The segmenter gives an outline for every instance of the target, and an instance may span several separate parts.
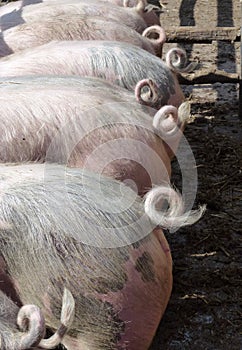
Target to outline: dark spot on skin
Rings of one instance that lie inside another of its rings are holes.
[[[114,308],[114,307],[111,303],[107,302],[103,302],[99,300],[92,297],[86,297],[83,295],[79,295],[76,300],[77,309],[81,312],[77,315],[79,327],[79,330],[81,327],[85,336],[85,330],[91,330],[92,334],[93,334],[92,339],[93,343],[91,344],[94,348],[103,349],[115,349],[117,348],[116,344],[120,341],[121,337],[125,330],[125,322],[119,318],[118,312]],[[75,330],[75,319],[74,323],[74,327],[68,331],[68,335],[75,337],[73,338],[80,336],[80,332]]]
[[[148,236],[146,237],[145,237],[141,239],[140,240],[133,243],[132,242],[132,247],[135,249],[137,249],[144,244],[150,240],[150,237]]]
[[[140,246],[140,241],[138,241],[133,243],[132,242],[132,246],[134,249],[138,249]]]
[[[122,273],[119,273],[119,276],[116,277],[116,279],[108,279],[100,277],[99,277],[92,281],[95,287],[95,289],[98,293],[102,294],[106,294],[109,292],[116,292],[123,289],[124,286],[128,279],[128,278],[125,272],[123,270]]]
[[[121,339],[121,333],[123,333],[125,329],[125,322],[119,318],[117,312],[114,311],[112,304],[106,302],[105,301],[104,306],[107,311],[108,320],[109,319],[111,320],[115,330],[115,333],[113,333],[113,340],[115,344]]]
[[[155,281],[155,277],[154,262],[152,258],[149,253],[145,252],[144,252],[141,257],[138,258],[136,262],[135,268],[137,271],[141,273],[142,277],[141,277],[144,282],[153,282]]]
[[[66,258],[67,254],[67,249],[63,242],[61,242],[57,237],[59,236],[54,232],[49,232],[49,235],[52,241],[53,245],[55,248],[59,256],[63,258]]]

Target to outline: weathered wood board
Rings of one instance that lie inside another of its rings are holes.
[[[240,0],[167,0],[160,0],[163,5],[163,12],[160,16],[162,25],[166,28],[176,28],[182,26],[195,26],[199,30],[206,30],[218,27],[241,27],[241,19]],[[153,3],[158,3],[158,1],[153,1]]]
[[[181,47],[185,49],[189,60],[199,62],[198,69],[190,74],[182,74],[180,78],[180,82],[187,85],[202,84],[227,83],[231,83],[235,84],[236,95],[237,99],[241,93],[241,18],[240,0],[214,0],[210,1],[200,0],[165,0],[160,3],[162,3],[162,11],[160,15],[161,24],[165,28],[167,36],[167,42],[164,46],[163,53],[163,59],[168,50],[173,47]],[[206,94],[206,89],[201,89],[200,91],[203,100],[206,95],[210,98],[210,94]],[[151,3],[158,4],[158,0]]]

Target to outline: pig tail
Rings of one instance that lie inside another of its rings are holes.
[[[149,27],[148,27],[143,31],[142,36],[147,38],[153,46],[155,51],[157,55],[161,56],[162,54],[162,49],[163,45],[166,41],[166,35],[165,31],[161,26],[157,25],[153,25]]]
[[[196,62],[191,62],[191,63],[187,65],[187,56],[185,50],[184,50],[180,48],[172,48],[167,52],[166,57],[166,63],[169,68],[176,73],[189,72],[193,71],[197,66],[199,64]]]
[[[20,345],[19,349],[28,349],[32,347],[37,345],[45,335],[45,320],[43,315],[41,311],[37,306],[33,305],[25,305],[20,308],[17,317],[17,324],[21,331],[25,332],[20,339]]]
[[[172,136],[177,132],[178,128],[177,126],[178,122],[178,112],[177,108],[171,105],[166,105],[161,107],[159,111],[154,115],[153,122],[153,127],[155,132],[162,138],[163,138],[167,136]]]
[[[26,328],[29,331],[23,335],[20,340],[20,345],[19,349],[28,349],[34,346],[39,346],[37,348],[52,349],[59,345],[67,331],[73,323],[75,310],[75,302],[73,297],[70,291],[65,288],[63,294],[61,316],[61,323],[57,330],[51,337],[47,339],[43,339],[45,332],[45,320],[43,315],[41,311],[37,306],[33,305],[25,305],[21,307],[18,313],[17,319],[17,323],[21,331],[26,332]]]
[[[187,101],[181,104],[178,109],[175,107],[171,105],[166,105],[161,107],[159,111],[154,115],[153,122],[153,127],[155,132],[162,138],[173,136],[178,132],[179,128],[180,125],[186,123],[187,121],[190,117],[190,103]]]
[[[165,229],[173,230],[185,226],[190,225],[198,221],[204,213],[206,208],[206,205],[201,206],[196,210],[191,210],[187,212],[184,212],[184,202],[180,193],[175,190],[169,185],[156,187],[152,189],[147,193],[145,197],[144,208],[145,212],[153,223]],[[165,203],[165,200],[168,204],[168,210],[158,210],[157,208],[158,204],[160,206]]]
[[[151,107],[156,105],[159,100],[159,96],[158,91],[159,89],[155,81],[151,79],[143,79],[136,84],[135,89],[135,97],[137,101],[141,104],[146,105]]]

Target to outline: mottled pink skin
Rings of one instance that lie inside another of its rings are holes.
[[[145,283],[141,278],[139,273],[134,268],[129,260],[126,264],[129,279],[125,287],[122,292],[107,296],[107,300],[118,306],[120,299],[127,300],[129,301],[127,305],[122,305],[122,310],[119,315],[123,319],[131,321],[128,325],[127,330],[120,340],[120,344],[121,348],[129,339],[129,344],[128,349],[131,350],[142,349],[140,348],[148,349],[150,342],[153,338],[157,329],[157,326],[165,310],[170,297],[172,286],[172,259],[168,243],[161,229],[157,229],[156,234],[161,242],[161,250],[154,260],[155,262],[155,270],[158,272],[156,278],[160,278],[162,282],[159,286],[150,281]],[[148,242],[137,252],[136,256],[131,256],[130,261],[133,258],[138,258],[144,252],[150,250]],[[144,300],[144,295],[138,292],[146,288],[146,296]],[[143,328],[149,318],[149,327]],[[150,298],[150,293],[151,289],[153,294],[152,298]],[[142,334],[139,330],[143,329]]]
[[[31,227],[26,232],[26,241],[23,241],[22,249],[27,248],[30,264],[23,260],[21,253],[16,255],[16,260],[19,264],[19,271],[15,271],[13,263],[12,273],[18,282],[18,288],[24,304],[36,302],[40,305],[47,323],[54,329],[58,313],[52,306],[59,303],[60,292],[66,284],[75,298],[82,302],[83,308],[76,309],[77,316],[73,328],[71,326],[69,336],[64,336],[63,343],[69,350],[118,350],[122,349],[129,350],[147,350],[150,345],[170,297],[172,286],[172,262],[170,250],[167,242],[161,229],[150,227],[151,231],[145,238],[127,247],[119,247],[110,251],[99,251],[101,258],[105,257],[111,260],[103,261],[104,270],[108,275],[104,274],[97,255],[98,251],[94,249],[86,255],[82,253],[83,245],[77,241],[72,242],[67,231],[65,235],[65,239],[61,242],[59,232],[50,246],[48,228],[57,225],[53,217],[59,214],[57,209],[51,209],[50,203],[46,209],[52,219],[44,231],[38,232],[39,238],[37,244],[39,251],[35,248],[34,239]],[[99,311],[101,315],[106,304],[113,313],[108,313],[104,320],[115,337],[111,346],[105,337],[107,328],[97,322]],[[98,278],[104,276],[108,286],[100,291],[96,287],[98,283]],[[97,300],[95,311],[92,315],[88,313],[88,301]],[[115,321],[125,327],[119,328],[118,333],[112,326],[113,316]],[[109,284],[108,277],[115,282],[120,280],[121,285],[113,289],[113,285]],[[15,239],[23,237],[13,222]],[[36,202],[40,217],[42,212],[39,206],[43,199],[41,195]],[[91,261],[95,267],[94,274],[95,278],[91,281],[92,271],[89,265]],[[50,259],[41,259],[51,253],[53,245],[54,249]],[[29,226],[24,217],[23,229]],[[34,245],[33,249],[29,248],[29,239]],[[101,335],[100,339],[94,334],[94,330]],[[32,211],[35,206],[32,202],[29,211]],[[72,186],[73,195],[78,195]],[[28,284],[24,282],[30,276]],[[7,263],[11,264],[10,255]],[[124,272],[126,279],[121,279]],[[38,270],[39,262],[42,268]],[[65,245],[67,250],[62,251]],[[61,226],[65,229],[65,223]],[[47,251],[43,247],[48,247]],[[13,251],[9,249],[11,255]],[[100,275],[95,273],[100,271]],[[52,195],[47,193],[48,197]],[[28,215],[27,211],[24,215]]]
[[[128,276],[128,280],[122,290],[115,293],[111,292],[107,294],[97,294],[97,298],[110,303],[114,305],[119,317],[126,322],[126,328],[118,344],[116,349],[136,350],[148,349],[156,332],[159,323],[164,313],[169,300],[172,288],[172,259],[170,249],[167,241],[161,229],[154,229],[154,239],[157,240],[157,244],[162,248],[155,252],[152,248],[152,244],[149,242],[144,243],[138,250],[134,251],[128,262],[125,265],[125,270]],[[142,280],[139,272],[134,267],[132,261],[142,256],[143,253],[152,251],[154,263],[154,268],[156,272],[156,281],[159,279],[160,283],[147,282]],[[91,349],[82,342],[82,338],[73,339],[67,335],[62,342],[68,349],[75,350],[82,350]],[[150,297],[152,290],[152,298]]]

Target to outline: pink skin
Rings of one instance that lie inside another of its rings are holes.
[[[24,7],[35,4],[44,3],[54,4],[56,3],[60,4],[61,3],[72,4],[70,3],[86,2],[90,3],[90,0],[36,0],[22,0],[18,1],[12,2],[0,7],[0,16],[2,16],[11,12],[20,10]],[[144,10],[146,11],[141,10],[140,13],[143,18],[147,24],[149,26],[157,24],[158,25],[160,24],[160,20],[156,14],[153,10],[149,11]],[[106,2],[117,5],[123,7],[135,7],[137,4],[138,0],[133,1],[117,0],[102,0],[102,2]]]
[[[77,157],[73,151],[68,160],[68,166],[80,168],[85,168],[109,177],[112,177],[122,182],[125,182],[142,196],[152,187],[152,183],[168,182],[171,175],[171,162],[166,150],[166,145],[158,136],[156,141],[153,142],[143,135],[140,129],[140,136],[130,133],[126,135],[127,141],[119,139],[123,132],[120,126],[120,135],[117,133],[117,140],[118,147],[115,147],[116,143],[113,135],[109,133],[106,133],[105,129],[98,129],[87,135],[77,147],[83,151],[78,153]],[[120,157],[119,147],[125,148],[125,143],[128,143],[128,149],[124,152],[128,155],[130,151],[132,160],[132,143],[129,144],[129,138],[134,141],[135,152],[137,161],[126,159]],[[116,159],[104,166],[100,160],[103,153],[108,159]],[[147,151],[149,155],[149,161],[153,166],[151,169],[151,165],[147,165],[147,156],[143,155],[146,150],[144,147],[143,142],[147,144]],[[100,142],[96,141],[94,147],[85,151],[85,144],[92,144],[92,140],[100,140]],[[109,149],[112,149],[112,155],[109,156]],[[109,146],[109,142],[114,142]],[[135,183],[135,187],[131,185]]]
[[[164,313],[169,300],[172,288],[172,259],[169,246],[162,230],[157,228],[152,232],[154,233],[153,240],[157,240],[157,244],[162,248],[155,252],[150,242],[145,243],[138,251],[134,250],[128,262],[125,263],[125,269],[128,273],[128,280],[123,289],[115,293],[111,292],[107,294],[96,294],[100,300],[108,302],[115,306],[116,311],[121,319],[127,322],[125,330],[119,342],[118,349],[125,349],[132,350],[143,349],[148,349],[154,336],[161,318]],[[141,274],[135,268],[132,261],[142,256],[143,252],[151,252],[154,263],[154,269],[156,272],[156,284],[153,280],[148,282],[141,279]],[[66,335],[62,343],[70,350],[86,350],[91,348],[85,346],[81,337],[76,340]],[[150,291],[152,291],[152,298],[150,298]],[[149,323],[149,327],[144,326]]]
[[[20,52],[5,58],[0,64],[0,76],[44,75],[66,75],[89,76],[95,76],[104,78],[112,83],[123,86],[132,91],[135,87],[134,83],[129,82],[130,77],[134,82],[139,76],[132,78],[132,63],[128,66],[129,60],[129,55],[132,57],[132,52],[136,55],[139,69],[140,79],[146,78],[146,68],[142,62],[142,54],[137,54],[137,49],[126,43],[120,44],[116,42],[104,41],[92,41],[94,40],[84,41],[73,40],[69,41],[56,41],[34,48]],[[164,104],[173,105],[178,108],[184,100],[184,96],[178,81],[176,74],[171,72],[161,60],[155,57],[148,57],[150,54],[143,53],[147,61],[151,61],[149,66],[152,70],[156,63],[159,65],[159,71],[153,69],[153,87],[152,91],[157,103],[152,105],[153,108],[159,108]],[[113,61],[118,60],[121,62],[121,68],[117,74],[114,63],[107,68],[100,65],[94,69],[95,59],[92,63],[92,51],[96,49],[99,59],[104,55],[109,59],[108,49]],[[122,64],[121,57],[122,50],[125,52],[127,64]],[[159,88],[155,85],[156,79],[156,74],[159,84]],[[144,104],[149,104],[151,99],[147,99],[147,103],[141,102]],[[164,80],[168,80],[167,84],[161,84]],[[124,79],[121,77],[129,77]],[[127,41],[130,38],[126,37]],[[132,41],[131,35],[130,40]]]
[[[177,108],[185,101],[185,97],[182,90],[177,78],[176,74],[174,72],[173,74],[175,85],[175,94],[170,96],[170,97],[167,102],[167,105],[172,105],[176,107]]]
[[[132,180],[136,185],[139,194],[144,195],[153,184],[158,184],[169,181],[171,170],[170,160],[166,152],[162,139],[154,134],[152,127],[152,117],[154,112],[152,108],[152,116],[142,112],[143,108],[137,104],[140,113],[130,121],[138,126],[133,126],[126,118],[128,125],[118,125],[113,123],[112,128],[97,128],[81,137],[77,136],[76,140],[68,153],[68,157],[63,161],[72,167],[85,167],[95,172],[104,174],[122,181]],[[25,133],[28,144],[24,143],[17,147],[16,139],[20,139],[21,133],[16,125],[17,117],[14,126],[15,114],[14,110],[8,114],[9,118],[2,127],[2,142],[6,138],[10,144],[14,145],[9,153],[2,153],[2,162],[25,161],[44,159],[49,148],[52,137],[52,132],[56,135],[56,130],[62,130],[64,124],[72,125],[69,115],[62,112],[61,121],[54,116],[64,109],[65,105],[75,105],[77,110],[72,110],[72,115],[75,119],[75,123],[86,130],[90,122],[76,112],[90,105],[94,107],[105,103],[118,101],[123,102],[134,101],[132,94],[126,90],[95,79],[89,83],[96,84],[96,90],[90,85],[85,85],[81,88],[78,80],[78,87],[68,87],[72,80],[59,83],[57,78],[56,84],[48,90],[46,84],[38,85],[39,91],[33,92],[30,86],[30,82],[23,86],[22,94],[24,98],[19,97],[19,112],[25,104],[32,112],[25,121]],[[46,117],[39,114],[39,110],[34,111],[40,102],[42,106],[42,96],[47,95],[49,99],[45,100],[46,108],[56,101],[55,92],[59,85],[58,96],[66,96],[62,105],[55,107],[55,114]],[[70,130],[66,129],[67,135],[61,133],[56,139],[57,145],[53,144],[54,149],[50,151],[52,162],[58,162],[61,155],[58,144],[63,144]],[[144,127],[138,127],[139,120],[150,128],[150,131]],[[3,111],[5,98],[2,93],[1,99]],[[9,129],[14,132],[14,137],[8,134]],[[91,78],[83,78],[83,83],[87,81]],[[16,95],[18,97],[20,87],[17,88]],[[148,83],[150,82],[145,80],[139,84]],[[115,112],[119,115],[116,107]],[[93,99],[90,100],[90,93]],[[65,88],[64,84],[69,84]]]
[[[91,16],[107,21],[111,20],[115,22],[121,23],[135,30],[141,34],[147,26],[146,23],[138,11],[134,8],[125,8],[116,6],[102,2],[93,1],[87,4],[80,1],[75,3],[58,3],[60,2],[43,3],[27,6],[18,11],[14,11],[9,14],[2,17],[0,22],[2,31],[12,28],[22,24],[29,24],[40,20],[44,21],[48,18],[54,20],[57,16],[64,15],[71,17],[73,15],[77,15],[86,17]]]
[[[84,19],[79,15],[74,14],[70,15],[63,15],[55,16],[54,18],[48,17],[41,21],[39,19],[35,21],[26,23],[7,29],[2,32],[2,37],[0,41],[0,57],[6,56],[26,49],[39,46],[55,40],[61,41],[66,40],[97,40],[120,41],[129,43],[140,47],[153,54],[160,51],[162,48],[162,42],[159,38],[155,41],[143,36],[133,29],[124,24],[113,21],[111,19],[107,21],[98,16],[98,17],[89,16]]]

